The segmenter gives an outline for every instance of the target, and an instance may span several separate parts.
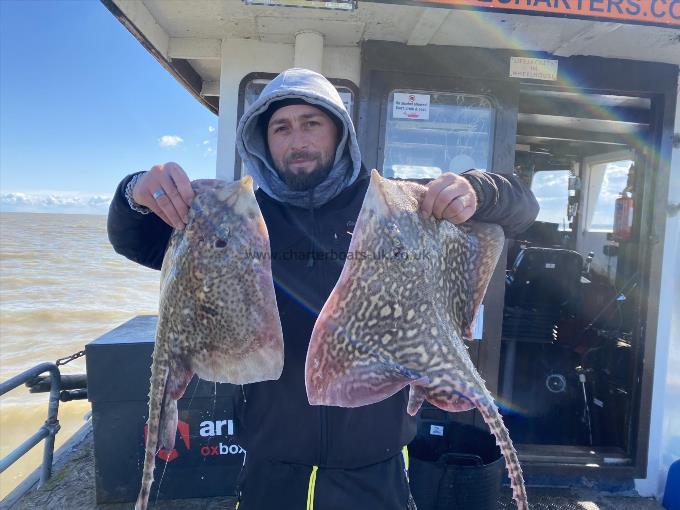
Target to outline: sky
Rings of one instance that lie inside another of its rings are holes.
[[[0,0],[0,211],[106,213],[116,185],[125,175],[169,161],[179,162],[191,179],[214,177],[216,161],[217,117],[190,95],[142,46],[98,0]],[[542,208],[541,220],[565,223],[566,176],[564,172],[533,184]],[[595,217],[612,217],[614,200],[621,189],[620,177],[611,192],[600,197],[607,207]]]
[[[0,211],[105,213],[117,184],[125,175],[169,161],[179,162],[192,179],[215,176],[215,157],[217,117],[186,91],[142,46],[98,0],[0,0]]]
[[[598,174],[602,180],[597,191],[597,196],[592,201],[593,210],[587,229],[595,231],[612,231],[614,218],[615,201],[626,187],[630,168],[633,161],[626,159],[595,165],[591,168],[594,180]],[[565,229],[569,223],[567,216],[567,206],[569,193],[568,186],[569,170],[550,170],[537,172],[533,177],[532,190],[536,196],[540,207],[540,211],[537,220],[542,221],[557,223],[560,229]],[[585,181],[581,186],[586,186]]]

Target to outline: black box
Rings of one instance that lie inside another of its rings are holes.
[[[157,316],[138,316],[86,345],[88,388],[88,398],[92,406],[97,503],[106,503],[135,501],[140,488],[144,455],[144,431],[148,413],[148,399],[150,371],[157,320]],[[243,463],[245,452],[237,443],[234,414],[235,392],[241,392],[240,386],[207,382],[194,377],[178,403],[179,421],[175,449],[171,452],[160,451],[156,460],[155,481],[151,491],[152,498],[167,499],[192,498],[233,495],[236,479]]]

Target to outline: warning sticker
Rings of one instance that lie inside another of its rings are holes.
[[[558,64],[557,60],[544,59],[521,57],[511,57],[510,64],[510,72],[509,76],[512,78],[537,79],[538,80],[555,81],[557,78]]]
[[[408,119],[429,120],[430,99],[430,95],[424,94],[398,93],[394,93],[393,108],[393,118],[398,119]]]

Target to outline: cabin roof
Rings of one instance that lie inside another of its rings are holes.
[[[360,2],[358,9],[352,12],[289,7],[247,5],[241,0],[208,1],[198,0],[100,0],[114,14],[163,66],[199,100],[214,112],[218,111],[222,39],[245,39],[273,43],[294,44],[295,34],[306,29],[323,33],[325,46],[338,47],[359,46],[363,41],[380,40],[415,45],[461,46],[546,52],[558,56],[582,55],[665,63],[680,65],[680,30],[673,28],[581,19],[489,12],[480,12],[415,5],[371,2]]]

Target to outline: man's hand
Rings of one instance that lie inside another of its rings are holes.
[[[454,224],[463,223],[473,216],[477,207],[477,196],[471,184],[465,178],[453,173],[447,172],[427,184],[427,190],[421,203],[420,209],[423,216],[427,218],[433,215],[438,219],[444,219]]]
[[[188,213],[194,195],[189,178],[182,168],[176,163],[170,162],[163,165],[156,165],[140,177],[132,192],[132,198],[138,204],[149,208],[169,225],[176,229],[183,229],[188,220]]]

